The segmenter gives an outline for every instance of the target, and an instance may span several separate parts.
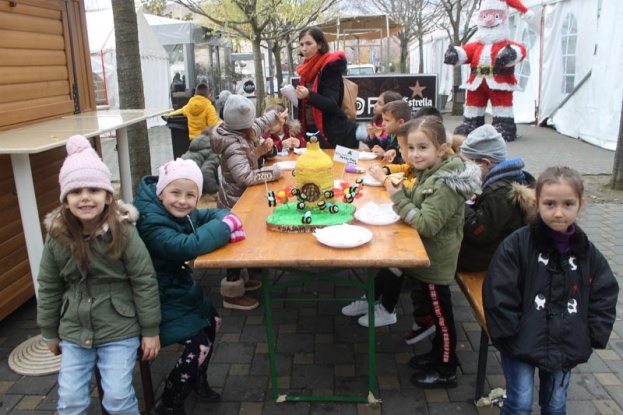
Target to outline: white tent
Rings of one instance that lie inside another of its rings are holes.
[[[137,12],[137,17],[141,65],[146,109],[163,109],[170,108],[169,83],[170,85],[168,55],[141,12]],[[115,35],[112,9],[86,12],[91,62],[93,72],[103,79],[109,107],[113,109],[119,108],[119,95],[116,68]],[[165,123],[159,117],[146,120],[148,128]]]
[[[521,89],[514,94],[515,121],[522,123],[546,123],[553,126],[561,133],[581,139],[606,149],[616,150],[623,92],[623,49],[619,41],[623,38],[623,0],[523,0],[535,15],[528,21],[515,13],[510,17],[511,37],[528,48],[528,56],[515,70]],[[424,65],[426,73],[438,73],[440,81],[440,94],[450,94],[453,76],[448,71],[449,66],[443,64],[443,55],[449,43],[443,31],[427,36],[424,48]],[[419,62],[419,46],[416,41],[410,48],[410,67],[417,70]],[[463,67],[463,80],[468,77],[468,67]]]

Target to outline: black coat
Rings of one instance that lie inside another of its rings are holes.
[[[335,148],[336,144],[350,148],[358,148],[359,144],[355,136],[355,133],[358,125],[355,121],[348,119],[341,107],[344,92],[344,88],[342,78],[342,74],[346,72],[347,60],[339,59],[327,63],[318,73],[318,83],[317,92],[310,90],[310,95],[308,99],[308,104],[320,110],[322,114],[322,130],[329,144],[327,145],[323,139],[319,139],[321,148]],[[303,105],[299,99],[298,112],[298,117],[302,120]],[[306,131],[307,126],[303,123],[302,127],[304,131],[313,133],[316,131]]]
[[[483,286],[483,301],[487,325],[492,342],[500,351],[525,362],[547,370],[568,370],[588,360],[594,348],[606,348],[616,315],[618,284],[606,260],[577,225],[566,253],[560,254],[556,244],[550,236],[549,229],[539,218],[533,225],[523,227],[506,238],[496,251],[488,269]]]

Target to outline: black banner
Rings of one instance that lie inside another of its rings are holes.
[[[381,93],[387,91],[394,91],[399,93],[403,96],[403,100],[408,103],[414,114],[419,108],[430,106],[437,107],[437,75],[433,74],[398,74],[394,75],[372,75],[350,76],[345,77],[358,84],[359,88],[357,103],[357,120],[367,120],[372,118],[373,112],[373,108]],[[299,78],[291,78],[292,85],[297,86]]]

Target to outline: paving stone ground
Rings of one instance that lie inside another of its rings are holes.
[[[190,414],[212,413],[222,415],[337,414],[341,415],[448,414],[498,414],[498,408],[476,408],[473,402],[480,330],[462,293],[456,285],[451,286],[459,339],[458,353],[461,364],[458,389],[425,391],[412,386],[407,361],[413,354],[427,351],[431,344],[426,340],[412,347],[404,345],[403,335],[411,326],[411,308],[408,285],[404,289],[398,309],[398,324],[377,329],[377,377],[380,405],[344,403],[300,402],[276,403],[272,400],[263,304],[256,310],[245,312],[222,309],[218,286],[223,275],[222,270],[197,270],[196,278],[218,307],[224,320],[209,373],[210,384],[223,395],[219,403],[203,403],[190,396],[185,409]],[[298,394],[327,396],[352,394],[361,395],[367,388],[367,333],[354,319],[342,316],[339,309],[345,304],[338,302],[281,302],[275,302],[273,310],[277,349],[277,365],[280,393],[291,391]],[[39,333],[36,324],[36,302],[32,299],[0,323],[0,414],[51,414],[55,412],[57,397],[56,375],[36,377],[17,375],[9,369],[7,359],[11,351],[23,341]],[[623,414],[623,347],[622,298],[620,294],[615,327],[607,349],[594,352],[589,362],[573,369],[568,400],[569,415]],[[559,134],[548,128],[519,125],[519,140],[508,144],[509,157],[521,156],[526,162],[526,169],[536,176],[549,164],[568,164],[584,174],[610,174],[614,153]],[[591,239],[606,256],[621,286],[623,274],[623,204],[593,204],[587,203],[579,221]],[[306,295],[326,299],[360,295],[356,290],[325,282],[312,282],[289,290],[288,294]],[[169,130],[164,126],[149,130],[153,171],[172,156]],[[153,381],[159,395],[164,378],[178,357],[179,346],[165,348],[151,366]],[[505,386],[498,353],[490,348],[487,371],[487,389]],[[113,139],[103,142],[104,158],[114,174],[118,174]],[[99,414],[99,401],[95,390],[89,414]],[[446,125],[450,131],[461,122],[459,117],[446,117]],[[137,375],[135,384],[140,398],[141,386]]]

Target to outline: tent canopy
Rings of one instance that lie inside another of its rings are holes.
[[[383,37],[392,36],[404,27],[398,24],[386,15],[362,15],[360,16],[338,17],[323,24],[318,26],[323,32],[328,41],[334,41],[338,36],[341,38],[376,39]]]
[[[162,45],[173,45],[194,43],[194,34],[195,24],[191,22],[168,18],[160,16],[148,14],[143,14],[149,24],[160,40]]]

